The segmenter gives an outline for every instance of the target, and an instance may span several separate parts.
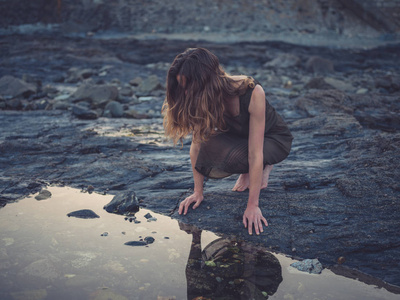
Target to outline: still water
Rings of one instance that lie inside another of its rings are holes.
[[[49,187],[51,198],[39,201],[32,196],[0,209],[0,299],[26,300],[53,299],[91,299],[95,300],[152,299],[346,299],[400,299],[400,295],[354,280],[339,276],[326,269],[319,275],[304,273],[289,266],[295,260],[236,240],[222,238],[210,232],[200,230],[167,217],[142,209],[136,215],[136,222],[130,222],[122,216],[107,213],[103,208],[114,196],[83,193],[76,189],[65,187]],[[66,216],[71,212],[82,209],[92,209],[100,218],[82,219]],[[142,246],[128,246],[126,242],[154,241]],[[144,216],[149,213],[155,218],[149,222]]]

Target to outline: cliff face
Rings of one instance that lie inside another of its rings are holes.
[[[4,28],[10,25],[16,25],[42,23],[47,24],[60,24],[65,31],[90,31],[117,30],[121,32],[140,33],[182,33],[205,32],[232,33],[302,33],[358,35],[370,36],[380,33],[391,33],[398,34],[400,30],[400,1],[366,0],[255,0],[251,1],[245,0],[233,1],[225,0],[190,0],[183,3],[177,0],[164,1],[160,0],[145,1],[141,0],[56,0],[52,1],[42,0],[31,1],[27,0],[16,1],[12,0],[1,0],[0,5],[1,17],[0,26]]]

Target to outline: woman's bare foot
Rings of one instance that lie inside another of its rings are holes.
[[[246,190],[249,186],[249,174],[247,173],[245,174],[240,174],[239,178],[237,180],[235,185],[232,190],[232,191],[236,191],[241,192]]]
[[[274,165],[266,165],[263,171],[263,178],[262,180],[261,189],[267,188],[268,184],[269,177],[271,170],[272,172],[273,166]]]

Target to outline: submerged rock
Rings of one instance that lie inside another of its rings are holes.
[[[321,273],[323,269],[322,264],[317,260],[319,259],[305,259],[305,260],[293,263],[289,266],[291,266],[301,271],[315,274],[319,274]]]
[[[39,195],[38,195],[34,198],[39,201],[41,200],[45,200],[51,197],[52,195],[50,191],[46,190],[41,190],[43,191],[40,191]]]
[[[123,215],[126,215],[133,214],[139,211],[139,204],[138,200],[134,191],[130,191],[114,196],[113,199],[109,203],[104,206],[104,208],[107,212],[112,213]]]
[[[80,210],[72,212],[67,214],[68,217],[73,217],[87,219],[100,218],[96,213],[91,210],[87,209],[82,209],[84,210]]]
[[[144,241],[130,241],[125,243],[124,244],[124,245],[133,246],[145,246],[148,244]]]

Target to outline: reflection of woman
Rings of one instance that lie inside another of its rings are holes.
[[[194,299],[201,296],[205,299],[265,299],[274,294],[282,280],[281,266],[275,256],[269,253],[245,243],[232,241],[223,238],[215,240],[208,245],[201,252],[201,231],[193,226],[187,225],[180,223],[180,228],[188,233],[192,234],[192,243],[186,270],[188,299]]]
[[[194,179],[194,193],[181,202],[178,212],[186,214],[190,205],[194,203],[193,208],[198,207],[203,199],[203,185],[204,177],[221,178],[234,174],[240,174],[233,191],[243,191],[249,188],[249,194],[247,207],[243,215],[243,224],[252,235],[253,225],[257,234],[263,231],[263,222],[266,227],[267,223],[259,207],[259,199],[260,189],[267,187],[269,176],[274,164],[278,163],[286,158],[289,154],[293,137],[282,118],[269,103],[266,99],[262,87],[252,78],[245,76],[232,76],[227,74],[220,65],[217,57],[208,50],[200,48],[187,50],[176,57],[168,71],[167,80],[167,96],[163,106],[165,133],[176,143],[189,134],[193,133],[190,155]]]

